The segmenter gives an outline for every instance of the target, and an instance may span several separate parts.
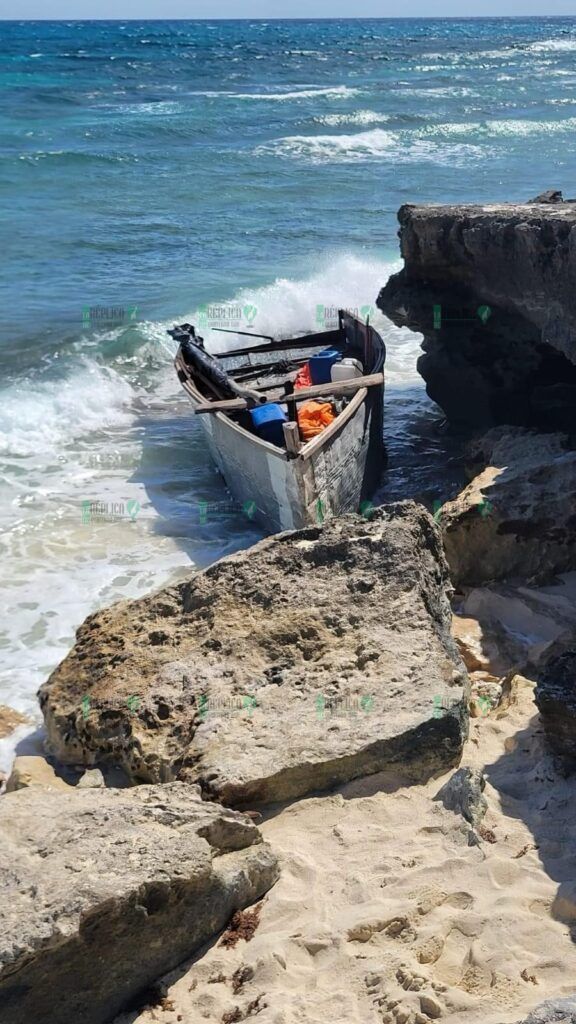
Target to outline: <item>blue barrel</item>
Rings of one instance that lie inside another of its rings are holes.
[[[279,447],[284,447],[285,443],[282,424],[288,420],[286,413],[283,410],[280,405],[273,403],[254,408],[249,411],[256,434],[264,440]]]
[[[314,385],[329,383],[331,380],[331,371],[333,364],[341,359],[341,353],[335,349],[328,348],[310,357],[309,362],[311,380]]]

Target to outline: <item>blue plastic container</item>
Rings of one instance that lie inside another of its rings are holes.
[[[317,385],[331,382],[331,369],[334,363],[341,359],[341,353],[335,349],[328,348],[310,357],[309,362],[310,372],[312,383]]]
[[[254,408],[250,410],[250,414],[255,431],[261,439],[280,447],[284,447],[285,443],[282,425],[288,419],[286,414],[280,406],[274,403]]]

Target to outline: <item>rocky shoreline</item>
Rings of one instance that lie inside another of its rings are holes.
[[[112,1024],[207,1020],[231,1024],[257,1016],[262,1024],[324,1021],[423,1024],[436,1018],[460,1024],[576,1023],[573,980],[576,877],[573,870],[576,628],[576,303],[569,286],[576,263],[576,205],[554,196],[520,206],[402,207],[399,214],[404,269],[381,290],[378,305],[399,325],[409,325],[425,335],[419,370],[449,419],[477,432],[467,451],[471,482],[455,499],[431,511],[408,500],[268,539],[141,600],[121,603],[89,617],[78,631],[75,645],[38,693],[47,731],[45,755],[17,759],[0,804],[1,885],[0,1024]]]

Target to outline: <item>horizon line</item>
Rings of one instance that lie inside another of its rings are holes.
[[[576,14],[510,14],[490,15],[484,14],[460,16],[438,14],[440,15],[390,15],[385,17],[368,15],[331,17],[327,16],[307,17],[279,17],[269,18],[248,16],[237,18],[220,17],[206,18],[189,18],[177,16],[171,17],[137,18],[133,17],[121,18],[92,17],[86,18],[78,18],[60,17],[56,18],[42,17],[28,17],[12,18],[0,16],[0,22],[17,24],[25,22],[36,23],[46,22],[51,23],[83,24],[96,22],[113,23],[113,24],[130,22],[139,23],[156,22],[160,23],[173,21],[199,23],[222,22],[242,22],[247,21],[257,23],[284,22],[288,21],[299,22],[332,21],[435,21],[440,20],[449,21],[502,20],[536,20],[543,19],[550,20],[559,19],[576,21]]]

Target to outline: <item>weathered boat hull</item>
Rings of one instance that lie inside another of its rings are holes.
[[[358,510],[362,501],[368,499],[378,484],[385,460],[382,436],[383,388],[359,391],[342,417],[338,417],[331,426],[306,446],[299,455],[293,456],[249,433],[222,414],[199,417],[211,457],[222,474],[233,496],[269,532],[300,528],[331,516]]]
[[[212,410],[199,417],[210,455],[222,474],[234,498],[268,533],[295,529],[322,522],[325,518],[359,510],[362,503],[370,499],[379,483],[386,459],[383,435],[383,410],[384,384],[360,387],[328,427],[293,452],[267,442],[223,411]],[[340,330],[248,350],[231,351],[220,357],[235,365],[249,351],[254,360],[277,358],[278,349],[286,357],[307,355],[339,340],[357,346],[370,370],[383,370],[385,348],[381,338],[370,328],[342,313]],[[206,413],[205,385],[197,382],[180,348],[175,362],[178,376],[193,406]]]

